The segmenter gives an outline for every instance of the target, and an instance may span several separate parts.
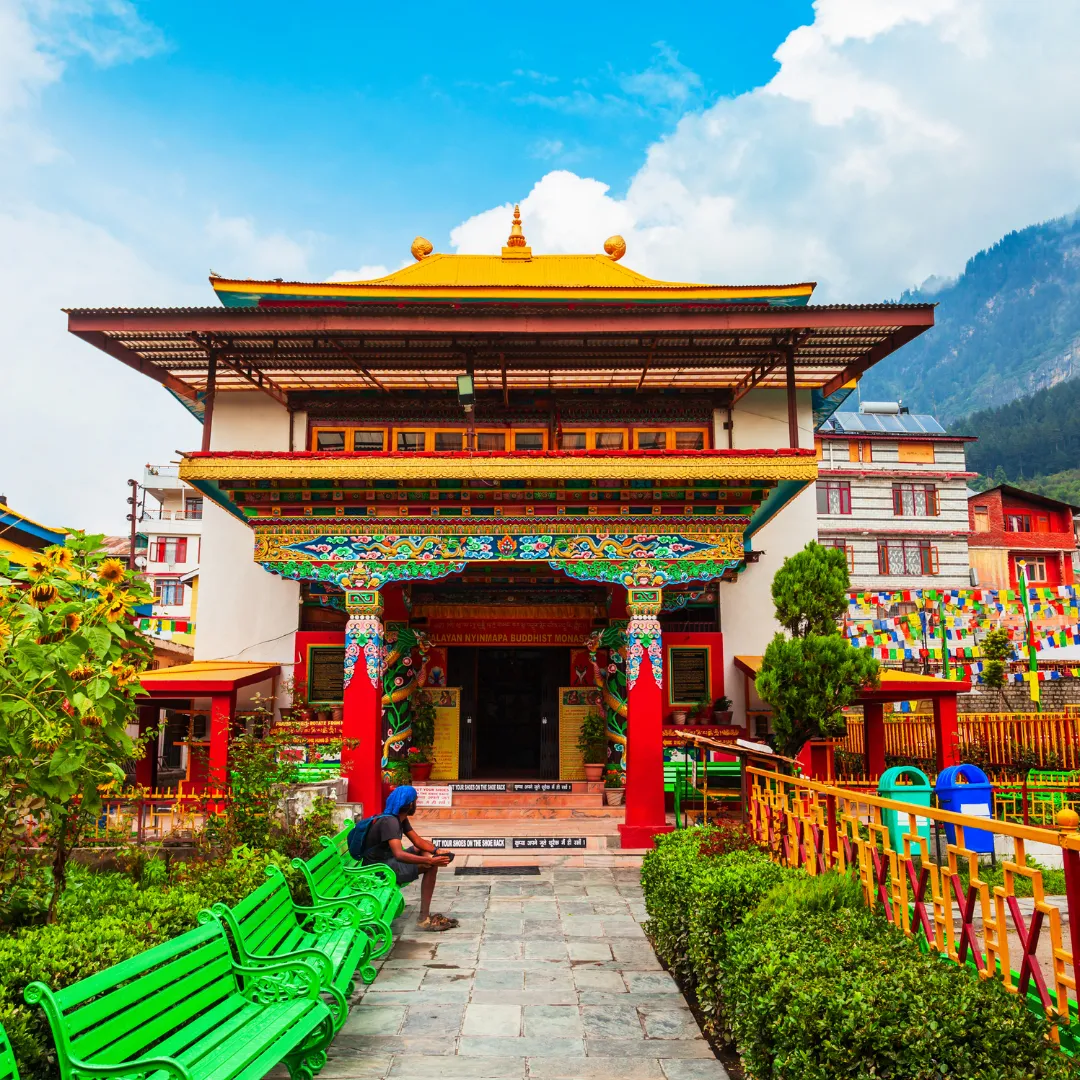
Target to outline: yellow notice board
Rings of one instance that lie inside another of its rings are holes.
[[[582,755],[577,745],[582,723],[587,713],[593,709],[602,711],[602,701],[599,689],[578,687],[568,688],[559,689],[559,777],[563,780],[584,780],[585,776]]]
[[[431,688],[423,692],[435,706],[435,738],[432,757],[433,763],[431,779],[448,780],[457,779],[459,774],[460,728],[460,688]]]

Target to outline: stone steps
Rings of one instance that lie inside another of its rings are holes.
[[[519,818],[537,820],[573,820],[577,821],[597,818],[623,821],[624,808],[599,805],[587,806],[554,806],[491,805],[483,806],[423,807],[413,815],[414,820],[427,822],[453,820],[504,820],[508,818]]]

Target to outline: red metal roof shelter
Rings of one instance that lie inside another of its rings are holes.
[[[869,777],[881,776],[885,772],[884,703],[910,700],[931,700],[933,710],[936,750],[936,771],[958,764],[957,695],[971,691],[971,681],[948,679],[882,668],[879,687],[867,687],[860,691],[857,703],[863,707],[864,719],[866,765]],[[760,670],[762,657],[758,656],[735,656],[734,661],[737,668],[753,680]]]

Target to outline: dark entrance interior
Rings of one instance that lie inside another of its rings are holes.
[[[556,647],[516,648],[461,646],[448,649],[448,684],[462,686],[461,776],[558,779],[558,689],[569,677],[569,649]]]

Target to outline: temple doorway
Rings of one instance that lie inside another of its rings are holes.
[[[567,682],[570,658],[568,649],[557,647],[531,647],[527,648],[459,646],[448,649],[448,682],[462,687],[461,773],[479,778],[558,779],[558,689]]]

